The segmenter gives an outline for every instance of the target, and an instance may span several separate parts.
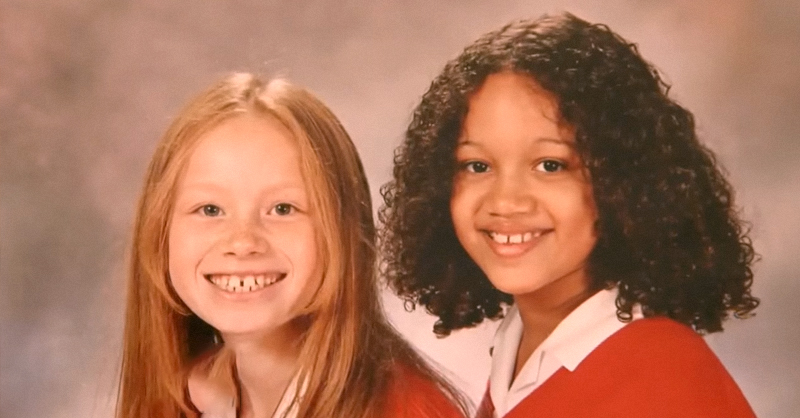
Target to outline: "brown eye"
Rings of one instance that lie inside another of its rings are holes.
[[[290,214],[294,211],[295,207],[288,203],[279,203],[273,207],[273,209],[271,212],[277,215],[281,216],[285,216]]]
[[[203,215],[210,217],[216,217],[221,215],[222,213],[221,208],[215,205],[209,204],[201,207],[201,212],[202,210]]]
[[[464,164],[463,167],[465,170],[474,173],[484,173],[490,170],[488,164],[478,161],[469,161]]]
[[[539,171],[550,173],[558,172],[566,168],[565,164],[559,161],[555,160],[545,160],[537,164],[535,168],[538,172]]]

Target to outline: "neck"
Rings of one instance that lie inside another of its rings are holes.
[[[523,333],[518,351],[514,377],[516,375],[533,352],[553,331],[563,319],[594,293],[589,288],[589,279],[582,270],[550,283],[542,288],[530,293],[522,295],[516,295],[514,299],[519,311],[523,326]]]
[[[241,392],[240,403],[240,416],[244,418],[267,418],[272,417],[280,402],[287,387],[297,370],[297,364],[303,329],[295,323],[289,323],[279,329],[267,334],[253,335],[224,335],[225,345],[235,353],[236,361],[236,370]]]

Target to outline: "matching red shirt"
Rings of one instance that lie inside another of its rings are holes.
[[[667,318],[648,318],[634,321],[610,336],[598,346],[572,371],[561,368],[507,413],[503,418],[558,417],[580,418],[629,417],[669,418],[673,417],[736,418],[756,417],[753,411],[735,382],[703,339],[689,327]],[[476,418],[492,418],[495,412],[488,389],[478,411]]]

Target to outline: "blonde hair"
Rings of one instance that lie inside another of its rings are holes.
[[[225,78],[191,101],[170,126],[158,146],[148,169],[136,216],[130,259],[124,346],[117,414],[118,418],[192,416],[194,411],[186,395],[186,369],[195,356],[213,346],[214,331],[186,308],[168,282],[168,234],[177,180],[200,137],[227,119],[244,114],[262,115],[279,121],[292,133],[300,151],[301,168],[314,211],[318,249],[324,276],[306,312],[308,319],[299,359],[300,378],[305,387],[304,395],[297,399],[300,417],[378,417],[391,379],[398,364],[430,381],[464,411],[462,397],[427,365],[387,322],[383,313],[377,286],[375,234],[368,183],[355,147],[341,124],[328,108],[310,93],[279,79],[265,83],[252,74],[236,73]]]

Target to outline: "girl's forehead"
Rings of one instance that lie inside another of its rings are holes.
[[[302,180],[298,145],[289,131],[278,122],[269,118],[244,115],[227,120],[202,135],[187,156],[183,173],[183,183],[202,182],[227,183],[237,183],[252,182],[258,179],[265,181]]]
[[[569,125],[564,123],[560,115],[554,95],[544,90],[529,76],[508,72],[491,74],[476,92],[470,96],[466,115],[463,120],[459,139],[459,143],[504,142],[511,140],[520,140],[524,142],[547,140],[552,143],[573,142],[573,131]]]
[[[494,92],[501,92],[508,95],[519,94],[527,94],[539,96],[543,100],[550,101],[552,106],[557,106],[558,102],[558,98],[556,94],[543,87],[536,79],[533,75],[519,71],[505,70],[488,74],[478,86],[470,95],[470,99],[484,90],[490,90]]]

